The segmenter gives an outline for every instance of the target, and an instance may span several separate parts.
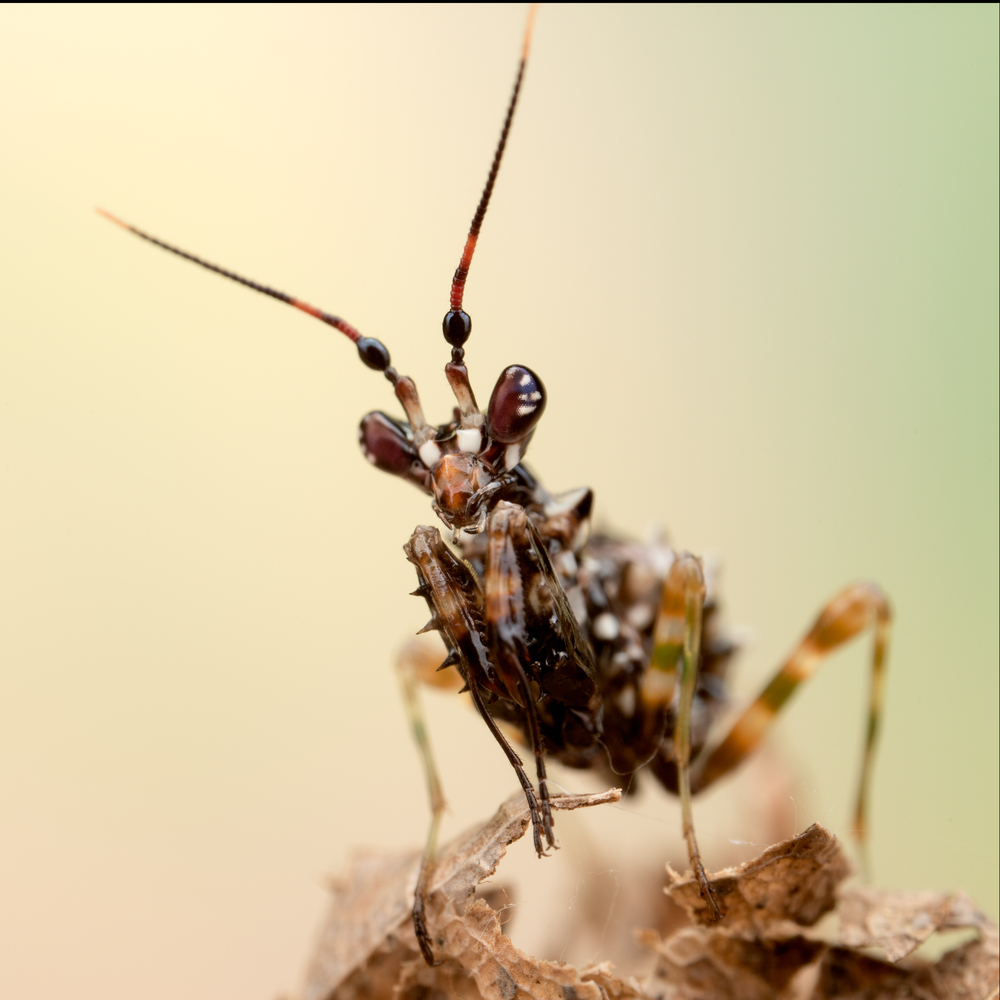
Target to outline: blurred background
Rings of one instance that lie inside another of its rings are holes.
[[[322,885],[357,845],[400,847],[422,843],[428,809],[391,665],[398,648],[427,618],[401,548],[415,525],[433,519],[425,497],[367,466],[356,445],[356,423],[369,408],[397,409],[388,386],[337,332],[138,242],[93,214],[99,204],[170,241],[338,313],[390,346],[396,366],[417,378],[431,420],[450,414],[440,327],[452,274],[483,183],[516,68],[523,7],[226,7],[5,7],[0,13],[0,562],[0,995],[21,997],[274,998],[296,983],[325,900]],[[541,8],[523,99],[468,286],[470,371],[483,401],[504,364],[527,363],[543,376],[551,397],[529,458],[551,488],[594,487],[599,522],[640,536],[662,524],[679,547],[719,556],[727,618],[751,639],[733,679],[738,698],[753,694],[837,588],[860,577],[881,582],[898,614],[872,808],[875,881],[902,889],[966,887],[995,918],[998,907],[998,615],[997,6],[695,8],[555,5]],[[790,770],[785,836],[815,820],[847,831],[867,695],[867,640],[832,660],[792,703],[769,744]],[[544,948],[527,904],[533,886],[567,914],[580,877],[640,846],[655,867],[677,851],[677,804],[651,786],[618,808],[558,819],[565,850],[540,863],[518,844],[509,872],[523,886],[514,942]],[[455,698],[426,699],[456,831],[490,814],[516,781],[483,726]],[[737,776],[696,808],[710,865],[756,836],[749,785]],[[593,788],[587,774],[559,772],[566,788]]]

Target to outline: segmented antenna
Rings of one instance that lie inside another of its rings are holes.
[[[363,337],[357,329],[339,317],[323,311],[295,297],[248,279],[169,244],[125,222],[104,209],[96,208],[98,213],[110,221],[143,239],[171,253],[244,286],[285,303],[316,318],[340,331],[356,344],[362,361],[370,368],[384,373],[394,385],[399,376],[391,366],[389,352],[381,342],[373,338]]]
[[[443,321],[443,331],[446,341],[453,346],[453,361],[460,363],[464,354],[463,346],[471,332],[471,318],[462,308],[465,285],[481,228],[500,166],[518,99],[529,52],[534,22],[538,4],[533,2],[530,6],[522,44],[522,51],[516,79],[499,140],[486,184],[474,216],[460,261],[453,278],[450,299],[450,308]]]

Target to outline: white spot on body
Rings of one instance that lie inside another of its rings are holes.
[[[520,443],[515,443],[507,446],[505,450],[505,466],[508,471],[512,469],[520,462]]]
[[[554,605],[550,589],[544,578],[539,577],[528,590],[528,604],[537,616],[546,617],[552,613]]]
[[[617,705],[624,715],[629,717],[634,714],[636,705],[636,696],[634,687],[630,685],[622,689],[617,696],[615,700]]]
[[[654,609],[650,604],[644,603],[640,603],[632,606],[627,611],[626,616],[629,623],[633,628],[640,632],[644,631],[653,621],[654,615]]]
[[[429,440],[419,447],[418,454],[421,461],[428,469],[432,469],[441,458],[441,450],[435,441]]]
[[[618,637],[620,630],[620,626],[617,617],[609,612],[604,612],[596,617],[593,622],[592,630],[594,635],[599,639],[606,641],[612,641]]]
[[[585,625],[588,619],[586,600],[582,588],[578,586],[574,586],[566,590],[568,600],[572,611],[577,621],[581,626]]]
[[[631,600],[637,602],[644,599],[653,599],[653,592],[659,588],[662,582],[657,576],[650,564],[644,562],[634,561],[627,566],[625,572],[625,588]]]
[[[482,449],[482,433],[479,428],[459,428],[456,435],[459,449],[464,452],[476,454]]]
[[[577,561],[572,551],[564,550],[554,559],[556,571],[563,577],[575,579],[578,569]]]

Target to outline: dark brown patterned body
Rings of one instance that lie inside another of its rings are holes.
[[[603,771],[609,780],[633,789],[635,774],[646,765],[670,792],[678,791],[672,741],[677,713],[678,655],[650,670],[657,648],[663,661],[681,644],[669,642],[669,607],[665,613],[664,593],[676,554],[665,542],[637,543],[606,536],[586,537],[593,494],[580,489],[565,497],[552,497],[522,465],[514,492],[524,505],[498,499],[481,534],[459,533],[453,553],[435,528],[419,527],[404,551],[418,570],[420,588],[433,614],[429,626],[440,629],[450,654],[442,667],[454,666],[489,716],[516,730],[523,744],[568,766]],[[725,675],[736,647],[720,630],[714,596],[709,593],[702,622],[700,666],[693,707],[692,753],[698,755],[725,700]],[[465,638],[472,618],[479,635]]]

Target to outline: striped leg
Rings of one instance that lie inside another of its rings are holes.
[[[707,754],[697,765],[692,780],[692,792],[698,792],[729,772],[756,748],[773,719],[799,684],[811,676],[824,658],[845,643],[871,626],[874,631],[874,642],[867,732],[854,820],[856,836],[864,848],[867,826],[867,803],[876,737],[880,721],[891,613],[887,598],[877,586],[871,583],[858,583],[848,587],[837,595],[826,605],[809,631],[762,692],[737,721],[723,741]]]
[[[428,965],[441,964],[435,961],[424,916],[426,891],[430,871],[434,860],[440,824],[446,804],[426,726],[417,683],[427,676],[425,650],[418,645],[412,644],[403,650],[397,662],[404,702],[412,731],[424,769],[431,809],[431,820],[414,895],[413,918],[414,928],[422,954]]]
[[[698,881],[702,895],[718,921],[722,915],[711,891],[698,847],[693,823],[691,769],[691,729],[692,707],[697,678],[702,628],[702,612],[707,590],[700,561],[688,553],[677,555],[664,585],[660,614],[657,621],[653,663],[660,671],[673,672],[676,685],[676,665],[681,663],[680,684],[674,739],[673,758],[676,768],[682,812],[683,832],[687,845],[691,867]]]

